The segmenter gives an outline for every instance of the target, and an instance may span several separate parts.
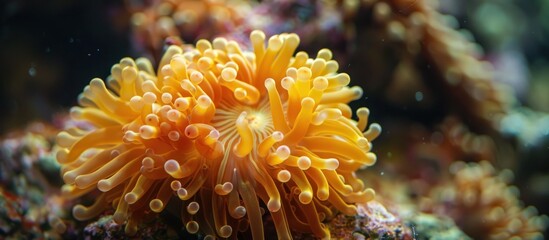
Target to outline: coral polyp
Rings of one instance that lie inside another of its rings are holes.
[[[355,170],[375,164],[376,156],[370,150],[381,129],[378,124],[368,125],[369,109],[358,108],[355,121],[348,103],[362,97],[362,88],[348,86],[351,77],[344,73],[337,73],[338,63],[332,59],[332,52],[322,48],[314,59],[304,52],[294,54],[299,44],[299,37],[295,34],[274,35],[267,40],[263,32],[254,30],[249,36],[253,50],[242,49],[235,41],[219,38],[212,41],[200,40],[193,46],[171,46],[166,50],[156,74],[149,60],[125,58],[113,66],[107,83],[100,79],[93,79],[78,99],[80,106],[71,108],[71,118],[88,122],[89,128],[70,128],[58,134],[58,162],[62,164],[65,195],[76,198],[97,189],[102,193],[91,206],[76,205],[72,214],[79,220],[91,219],[112,206],[116,209],[113,218],[117,223],[126,223],[127,234],[135,233],[139,222],[148,212],[162,212],[172,197],[182,204],[182,220],[188,232],[220,237],[234,237],[240,231],[249,231],[254,238],[264,238],[263,222],[269,214],[279,238],[291,238],[291,231],[310,232],[319,237],[329,237],[329,230],[322,222],[339,211],[349,215],[357,213],[355,203],[364,203],[374,198],[374,192],[355,176]]]

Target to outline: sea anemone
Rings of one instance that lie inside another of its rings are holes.
[[[253,51],[243,51],[236,42],[217,37],[213,42],[199,40],[194,47],[169,46],[159,65],[156,75],[149,60],[125,58],[113,66],[106,86],[102,79],[93,79],[78,99],[81,106],[70,109],[72,118],[85,121],[92,125],[88,129],[70,128],[60,133],[57,140],[60,150],[57,155],[65,184],[63,191],[67,196],[75,198],[99,188],[102,193],[91,206],[76,205],[73,209],[74,218],[82,220],[93,218],[111,206],[115,208],[113,219],[118,223],[126,223],[127,234],[135,233],[140,219],[151,210],[162,212],[173,195],[182,203],[182,221],[189,233],[204,233],[211,237],[235,237],[238,231],[249,231],[256,240],[264,237],[263,221],[272,220],[279,238],[291,238],[291,231],[310,232],[319,237],[331,236],[322,222],[340,212],[352,216],[357,210],[355,204],[372,200],[375,192],[354,175],[357,169],[374,164],[377,156],[370,152],[372,140],[382,131],[378,124],[371,124],[367,130],[369,110],[365,107],[357,110],[358,121],[351,119],[352,112],[347,103],[363,96],[361,87],[348,87],[350,76],[344,73],[337,73],[338,63],[334,61],[330,50],[322,49],[313,60],[304,52],[294,53],[300,41],[296,34],[281,34],[270,37],[266,46],[264,32],[254,31],[249,35]]]

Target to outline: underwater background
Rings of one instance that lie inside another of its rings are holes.
[[[0,204],[0,238],[12,239],[29,238],[125,238],[124,225],[112,221],[113,209],[106,209],[97,217],[80,222],[72,216],[72,207],[77,204],[92,205],[95,194],[70,199],[63,195],[62,165],[57,162],[57,134],[68,127],[82,124],[69,117],[69,108],[79,105],[78,96],[94,77],[105,79],[111,74],[111,67],[125,57],[147,57],[156,69],[168,47],[174,45],[184,47],[201,39],[213,40],[216,36],[233,39],[245,49],[250,49],[249,34],[256,28],[268,36],[295,32],[300,38],[299,50],[314,56],[321,49],[328,48],[339,65],[339,71],[350,75],[350,86],[361,86],[364,95],[349,104],[354,120],[358,119],[354,112],[362,106],[369,108],[368,122],[379,124],[383,129],[370,150],[378,156],[375,164],[353,174],[376,192],[375,200],[358,204],[358,213],[350,215],[338,214],[324,220],[332,238],[353,239],[545,239],[549,222],[549,1],[489,0],[364,0],[178,1],[174,0],[78,1],[58,0],[46,1],[8,0],[1,3],[0,58],[0,103],[3,113],[0,122]],[[194,234],[182,225],[180,215],[165,211],[141,223],[135,238],[163,239],[190,238],[200,239],[209,235]],[[292,236],[297,239],[316,239],[319,234],[292,229]],[[271,219],[264,219],[267,240],[276,235]],[[245,239],[252,236],[245,232],[230,236]]]

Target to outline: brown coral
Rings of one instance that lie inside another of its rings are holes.
[[[508,185],[514,175],[508,170],[504,170],[498,173],[490,163],[485,161],[478,163],[469,163],[457,162],[451,166],[451,171],[454,175],[453,180],[432,191],[432,198],[423,202],[423,208],[436,213],[451,216],[466,233],[475,239],[539,239],[544,238],[542,234],[547,222],[547,216],[538,216],[536,208],[531,206],[524,208],[518,197],[518,188]]]
[[[369,47],[367,51],[359,49],[356,58],[365,59],[372,68],[362,68],[355,70],[359,75],[367,71],[373,78],[369,81],[370,91],[382,93],[397,105],[408,105],[422,109],[429,109],[430,114],[436,116],[443,106],[443,114],[454,114],[459,116],[470,126],[474,126],[474,131],[489,132],[497,129],[499,119],[506,113],[513,98],[501,85],[495,82],[492,65],[482,59],[482,49],[464,31],[458,30],[455,18],[441,14],[436,9],[436,1],[418,0],[381,0],[377,1],[365,1],[357,10],[359,14],[355,20],[358,38],[361,43],[376,46],[379,50],[372,53]]]
[[[220,1],[214,0],[199,1],[195,0],[160,0],[141,6],[137,5],[131,1],[126,2],[127,9],[132,14],[131,21],[134,38],[133,39],[137,46],[143,49],[155,58],[159,58],[166,38],[170,38],[170,41],[177,41],[173,39],[181,39],[189,41],[193,41],[204,38],[209,39],[235,30],[244,20],[251,8],[250,3],[246,1],[236,0],[224,0]]]

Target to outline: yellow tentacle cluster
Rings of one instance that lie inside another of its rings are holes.
[[[290,238],[292,230],[310,232],[320,237],[330,236],[322,221],[334,215],[334,209],[350,215],[356,213],[355,203],[370,201],[374,195],[354,173],[357,169],[374,164],[376,156],[370,152],[372,142],[382,130],[376,123],[366,130],[369,112],[365,107],[357,111],[358,121],[351,119],[352,112],[347,103],[362,96],[362,88],[348,86],[350,79],[346,73],[337,73],[338,65],[327,48],[320,50],[315,58],[311,58],[304,52],[295,53],[300,38],[295,34],[274,35],[267,40],[263,32],[254,30],[250,36],[253,51],[242,50],[236,42],[217,37],[213,42],[199,40],[194,48],[168,47],[155,73],[149,60],[125,58],[113,66],[106,85],[101,79],[93,79],[79,98],[80,107],[71,109],[72,118],[93,124],[91,129],[69,128],[58,135],[58,160],[63,166],[64,191],[67,196],[78,197],[97,188],[103,193],[92,206],[75,205],[73,213],[77,219],[90,219],[112,205],[115,209],[114,220],[119,223],[126,222],[126,232],[136,232],[136,225],[147,211],[162,212],[172,196],[180,199],[184,208],[182,219],[189,233],[199,232],[220,237],[234,237],[238,231],[250,231],[253,238],[264,238],[263,222],[265,214],[270,214],[279,238]]]

